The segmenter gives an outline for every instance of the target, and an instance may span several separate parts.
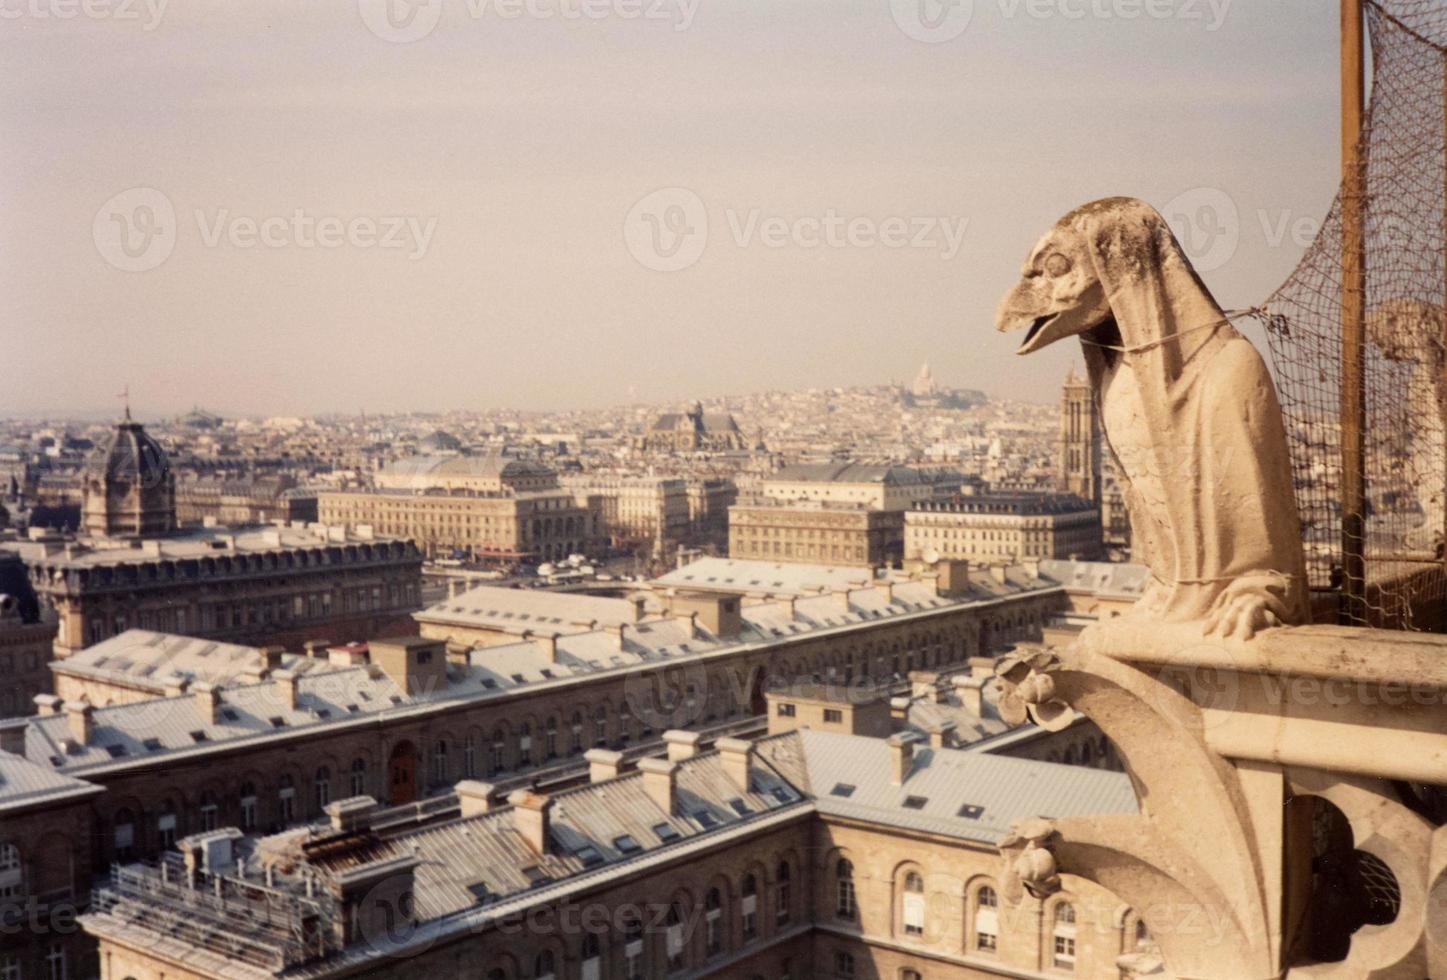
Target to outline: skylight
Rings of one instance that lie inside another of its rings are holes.
[[[910,795],[905,798],[902,804],[903,808],[910,809],[919,810],[924,808],[928,801],[925,797]]]
[[[979,819],[985,811],[985,806],[966,803],[959,807],[958,816],[969,819]]]
[[[615,849],[624,854],[631,854],[639,851],[643,848],[632,835],[624,834],[614,839],[613,844]]]
[[[652,827],[653,832],[657,835],[662,842],[667,843],[678,839],[682,836],[673,826],[667,823],[659,823]]]
[[[836,783],[831,791],[831,795],[843,798],[851,797],[855,791],[856,786],[852,784],[842,783]]]

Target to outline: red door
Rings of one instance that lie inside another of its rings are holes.
[[[389,764],[390,779],[389,802],[394,805],[412,802],[417,798],[417,753],[414,744],[409,741],[402,741],[392,751]]]

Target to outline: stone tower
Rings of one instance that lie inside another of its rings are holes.
[[[126,411],[124,419],[118,423],[107,447],[91,464],[84,483],[84,524],[87,534],[104,537],[147,537],[169,533],[176,527],[174,478],[165,452]]]
[[[1059,482],[1063,491],[1076,494],[1100,506],[1101,500],[1101,462],[1100,425],[1089,379],[1078,375],[1073,366],[1063,385],[1059,465]]]

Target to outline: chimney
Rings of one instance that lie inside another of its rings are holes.
[[[188,679],[178,674],[170,674],[163,680],[164,690],[164,697],[169,698],[181,697],[186,691],[188,683]]]
[[[942,595],[944,590],[941,584],[941,577],[938,571],[921,575],[921,582],[931,589],[932,593],[937,596]]]
[[[550,815],[553,800],[549,797],[529,789],[519,789],[508,795],[508,803],[514,807],[514,828],[534,852],[540,855],[546,854],[548,850]]]
[[[968,662],[970,669],[970,676],[983,681],[987,680],[995,676],[995,660],[991,657],[971,657]]]
[[[718,749],[726,777],[743,793],[751,792],[750,770],[752,760],[753,744],[750,740],[728,737],[717,739],[715,746]]]
[[[892,579],[885,579],[876,581],[876,587],[880,592],[886,605],[892,603],[894,598],[894,583]]]
[[[495,808],[492,799],[495,788],[494,784],[473,780],[463,780],[456,784],[455,791],[460,803],[461,817],[468,818],[490,812]]]
[[[260,653],[266,669],[269,672],[280,669],[283,664],[283,657],[286,651],[284,647],[272,645],[261,648]]]
[[[847,613],[851,610],[850,595],[850,590],[847,586],[833,590],[833,595],[837,606],[843,611]]]
[[[554,664],[558,663],[558,634],[539,634],[534,638],[546,660]]]
[[[910,698],[903,696],[891,697],[889,704],[891,720],[902,725],[907,721],[909,707],[911,703]]]
[[[620,652],[626,650],[626,624],[621,622],[607,624],[605,628],[613,637],[616,643],[616,647]]]
[[[274,671],[271,675],[276,687],[276,694],[279,704],[287,710],[295,710],[298,706],[298,675],[289,670],[280,669]]]
[[[322,639],[307,640],[302,646],[308,658],[321,660],[328,658],[328,649],[331,645],[330,641]]]
[[[686,635],[689,639],[693,639],[697,633],[697,619],[698,615],[697,611],[691,611],[685,614],[678,614],[674,617],[679,621],[680,625],[684,630]]]
[[[190,687],[191,694],[204,724],[209,725],[216,723],[220,698],[220,693],[214,684],[204,681],[196,681]]]
[[[1028,577],[1033,580],[1040,578],[1040,559],[1037,557],[1022,558],[1020,563]]]
[[[908,731],[894,734],[887,739],[891,762],[891,784],[895,786],[903,786],[908,778],[912,768],[915,743],[919,740],[918,734]]]
[[[41,716],[53,716],[60,713],[62,702],[60,697],[50,694],[39,694],[32,699],[37,709],[36,713]]]
[[[71,739],[82,745],[88,745],[92,743],[94,732],[94,708],[90,703],[83,701],[68,700],[64,704]]]
[[[969,676],[958,676],[953,679],[954,688],[962,708],[976,717],[981,716],[983,709],[983,695],[984,679],[973,674]]]
[[[643,789],[649,798],[662,810],[669,815],[673,815],[676,799],[676,785],[677,763],[670,760],[651,757],[639,760],[638,769],[642,774]]]
[[[937,704],[939,699],[937,695],[936,684],[938,680],[938,674],[931,671],[913,671],[907,676],[911,683],[911,698]]]
[[[595,783],[617,778],[622,770],[624,756],[621,752],[600,748],[593,748],[584,753],[584,758],[589,764],[589,781]]]
[[[786,602],[789,618],[791,622],[797,618],[797,596],[791,595],[784,600]]]
[[[699,750],[700,733],[675,729],[665,731],[662,737],[667,746],[667,759],[671,762],[678,762],[693,758]]]
[[[957,727],[956,722],[948,721],[942,723],[929,733],[929,743],[932,748],[945,748],[954,744]]]
[[[1007,575],[1008,565],[1004,563],[997,563],[993,562],[989,565],[989,569],[992,579],[998,584],[1003,585],[1007,584]]]
[[[373,815],[378,808],[376,800],[369,796],[358,796],[337,801],[324,806],[323,811],[328,817],[331,828],[338,832],[364,832],[370,830]]]

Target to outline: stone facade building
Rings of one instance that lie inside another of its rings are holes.
[[[378,470],[373,479],[374,485],[380,488],[415,491],[460,490],[521,493],[554,490],[558,488],[557,474],[551,468],[533,461],[493,455],[479,456],[441,454],[411,456],[396,461]]]
[[[782,502],[807,501],[889,511],[904,511],[917,502],[929,499],[935,495],[934,484],[919,471],[905,466],[849,463],[809,463],[786,466],[763,480],[763,496]]]
[[[262,524],[274,521],[311,523],[318,520],[315,492],[298,489],[290,476],[252,476],[236,478],[222,476],[202,477],[179,481],[176,488],[177,523],[183,526],[214,524],[233,525]]]
[[[150,537],[167,534],[176,527],[175,478],[164,450],[131,418],[128,408],[124,420],[117,425],[108,444],[86,470],[83,477],[83,520],[86,533],[95,537]]]
[[[1080,497],[1100,507],[1102,495],[1102,439],[1094,393],[1089,379],[1077,375],[1073,366],[1062,387],[1058,484],[1063,491]]]
[[[748,504],[737,504],[729,509],[729,554],[733,558],[788,562],[827,563],[865,567],[879,567],[898,563],[904,554],[904,513],[875,509],[863,505],[817,501],[802,501],[792,504],[764,499]]]
[[[566,490],[512,491],[458,489],[420,492],[398,489],[324,490],[318,493],[318,509],[321,522],[411,538],[427,556],[447,556],[460,552],[477,561],[489,560],[505,564],[561,560],[574,553],[584,553],[597,544],[601,534],[598,510],[590,503],[580,503]]]
[[[655,557],[663,555],[690,538],[690,506],[687,481],[680,478],[582,474],[565,478],[562,484],[584,502],[597,501],[598,527],[614,548],[649,547]]]
[[[57,626],[54,620],[42,617],[43,611],[17,553],[0,549],[0,719],[29,714],[33,709],[33,697],[52,691],[50,665]]]
[[[1087,500],[1068,494],[984,494],[960,496],[952,500],[922,502],[904,515],[904,557],[985,561],[1032,559],[1071,559],[1092,560],[1102,557],[1102,535],[1099,510]]]

